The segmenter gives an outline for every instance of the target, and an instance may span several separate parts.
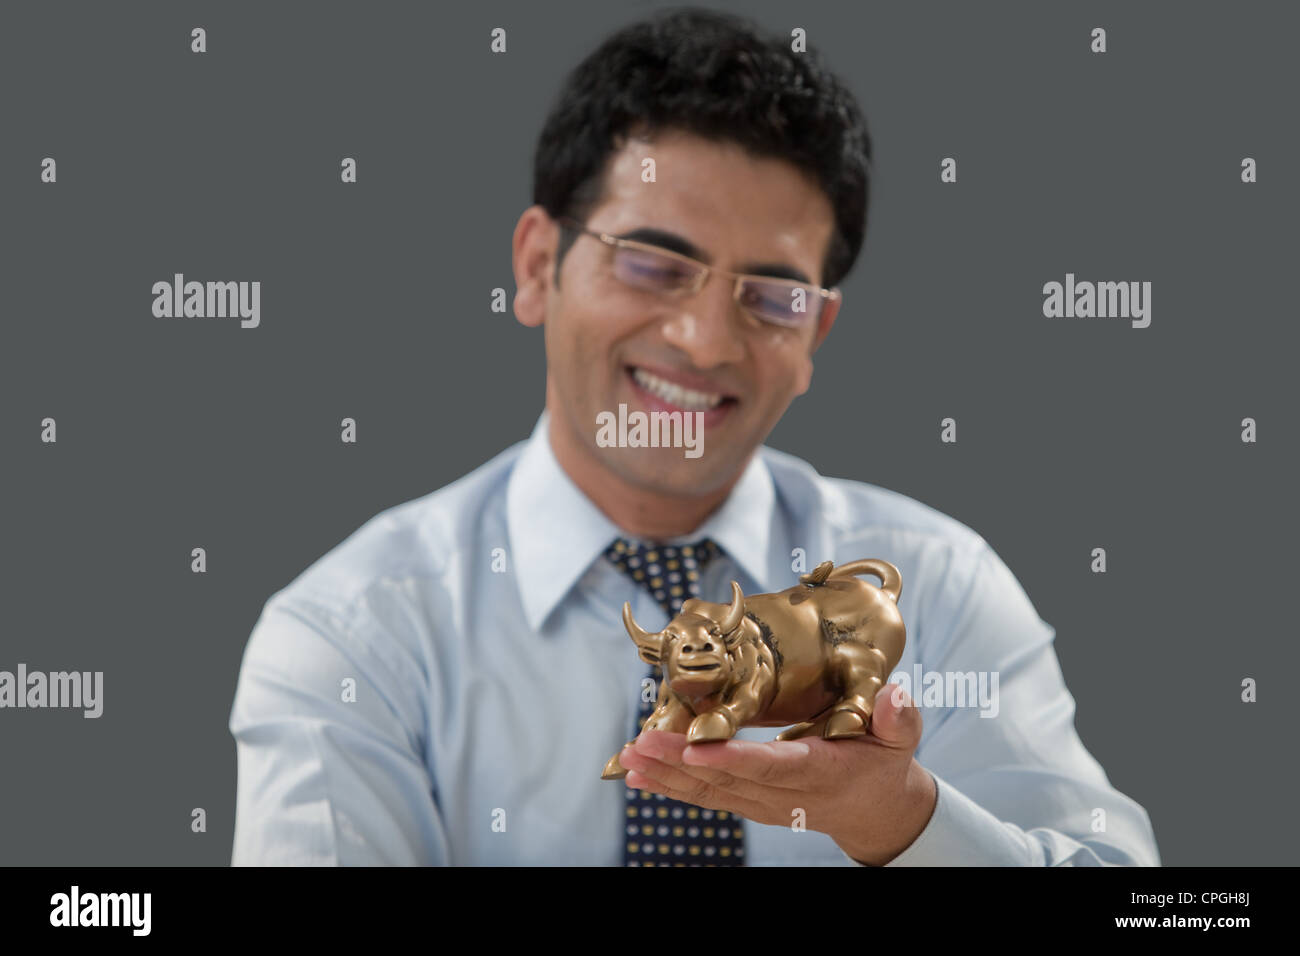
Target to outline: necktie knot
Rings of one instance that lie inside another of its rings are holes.
[[[721,553],[720,547],[708,537],[683,545],[657,544],[619,537],[606,549],[605,556],[617,567],[646,589],[664,609],[670,618],[679,613],[682,605],[688,598],[700,596],[700,575],[709,562]]]

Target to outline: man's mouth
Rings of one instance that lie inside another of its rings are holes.
[[[738,399],[725,393],[706,391],[687,387],[637,366],[626,366],[629,376],[640,390],[670,409],[688,412],[716,412],[735,404]]]

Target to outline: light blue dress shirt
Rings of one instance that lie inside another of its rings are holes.
[[[612,566],[601,553],[620,532],[575,486],[553,457],[544,412],[532,434],[463,478],[424,497],[390,508],[372,519],[269,599],[248,640],[229,723],[237,745],[238,775],[233,864],[619,865],[625,840],[626,784],[599,777],[633,725],[644,667],[620,621],[625,599],[644,628],[659,628],[667,618],[652,596]],[[1053,649],[1054,629],[1041,620],[1010,570],[974,530],[910,498],[869,484],[823,477],[796,457],[762,447],[724,504],[698,530],[672,543],[711,537],[726,550],[702,575],[702,596],[724,601],[734,577],[748,594],[781,590],[796,581],[794,566],[878,556],[900,568],[907,646],[896,673],[923,679],[907,689],[922,705],[924,733],[915,757],[935,778],[939,795],[934,815],[916,841],[888,865],[1159,865],[1153,831],[1144,808],[1114,788],[1074,731],[1074,709]],[[855,865],[822,833],[744,821],[748,865]],[[925,707],[925,674],[997,673],[997,712],[950,699]],[[740,739],[771,740],[779,729],[743,728]]]

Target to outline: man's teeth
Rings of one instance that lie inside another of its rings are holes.
[[[633,375],[638,384],[667,403],[686,410],[695,411],[709,410],[721,403],[724,397],[722,394],[711,394],[688,389],[658,377],[640,368],[634,368]]]

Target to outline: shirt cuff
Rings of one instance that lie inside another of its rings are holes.
[[[1023,866],[1032,864],[1031,854],[1020,831],[1006,824],[935,774],[927,770],[936,783],[937,803],[930,820],[911,845],[884,866]],[[866,866],[845,854],[855,865]]]

